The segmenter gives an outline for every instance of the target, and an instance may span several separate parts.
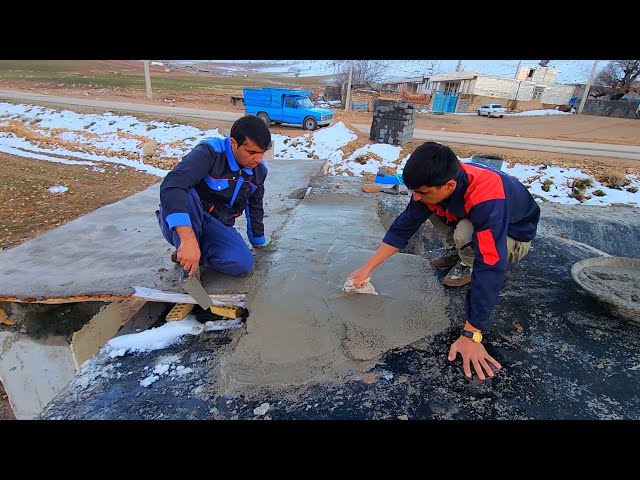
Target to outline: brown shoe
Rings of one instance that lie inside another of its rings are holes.
[[[448,273],[443,280],[443,284],[447,286],[454,287],[458,287],[463,286],[471,282],[472,268],[462,263],[462,259],[456,263],[456,264]]]
[[[430,259],[430,263],[432,267],[439,269],[445,269],[450,268],[456,265],[460,259],[457,250],[455,246],[451,247],[443,248],[433,251],[432,253],[436,253],[436,256]]]

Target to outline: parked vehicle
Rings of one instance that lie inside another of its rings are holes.
[[[315,130],[319,127],[330,125],[334,117],[334,113],[331,109],[315,107],[309,98],[312,92],[307,90],[297,90],[274,88],[251,89],[246,87],[243,91],[243,98],[245,109],[245,114],[259,116],[268,126],[272,122],[279,124],[289,124],[301,126],[308,130]]]
[[[497,117],[502,118],[506,112],[506,108],[500,104],[495,103],[493,104],[487,104],[480,107],[477,112],[479,116],[485,115],[488,117]]]

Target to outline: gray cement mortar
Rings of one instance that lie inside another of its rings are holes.
[[[434,335],[448,326],[449,322],[444,312],[445,302],[441,287],[425,271],[431,270],[428,262],[415,256],[399,254],[386,262],[384,269],[374,272],[371,283],[378,286],[379,295],[343,293],[342,288],[348,274],[363,264],[377,247],[384,232],[377,217],[375,199],[319,192],[312,186],[311,194],[297,207],[290,220],[281,232],[277,247],[263,263],[266,273],[259,285],[245,300],[252,313],[248,318],[246,332],[233,352],[224,359],[221,374],[227,389],[268,384],[303,384],[322,379],[338,379],[369,369],[381,354],[391,349],[410,344],[426,336]],[[424,291],[433,292],[425,297]]]

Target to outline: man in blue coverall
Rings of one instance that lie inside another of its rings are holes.
[[[248,273],[253,267],[253,255],[241,235],[234,227],[235,219],[244,212],[247,220],[247,236],[253,247],[266,247],[271,240],[264,233],[263,215],[264,184],[267,174],[267,166],[262,162],[264,153],[272,147],[271,134],[264,121],[255,116],[243,116],[233,124],[228,138],[209,138],[200,142],[167,174],[160,186],[160,208],[156,212],[162,234],[169,243],[177,248],[172,257],[192,277],[200,266],[236,276]]]
[[[349,275],[354,287],[364,286],[375,268],[407,245],[409,240],[428,218],[443,236],[448,246],[439,257],[430,260],[433,268],[452,268],[442,282],[453,287],[471,284],[465,299],[465,325],[459,338],[451,345],[448,358],[452,362],[460,352],[465,376],[471,377],[471,364],[481,380],[495,375],[489,364],[500,370],[500,364],[487,353],[482,343],[482,333],[488,329],[490,317],[505,281],[508,263],[516,263],[528,253],[531,241],[535,236],[541,210],[526,187],[515,178],[488,166],[474,163],[461,163],[449,147],[433,142],[426,142],[412,153],[403,171],[403,181],[413,194],[406,208],[395,220],[386,233],[380,246],[364,265]]]

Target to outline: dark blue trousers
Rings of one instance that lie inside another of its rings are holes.
[[[187,208],[190,219],[201,250],[201,258],[200,263],[204,268],[216,270],[229,275],[239,276],[248,273],[253,267],[254,261],[253,256],[246,243],[235,227],[228,227],[204,211],[202,204],[197,193],[194,189],[190,189],[187,200]],[[165,239],[177,249],[180,244],[180,239],[177,233],[168,227],[161,205],[156,214],[161,231]]]

